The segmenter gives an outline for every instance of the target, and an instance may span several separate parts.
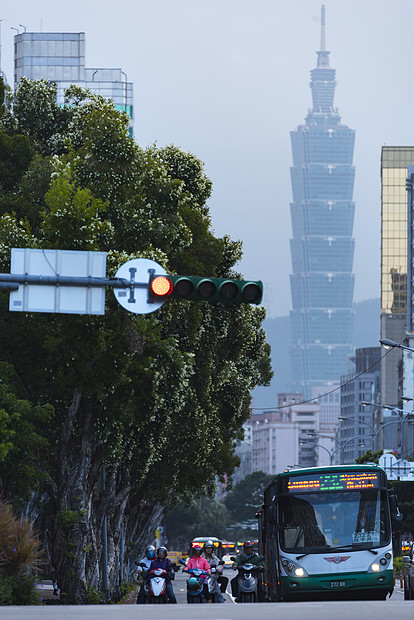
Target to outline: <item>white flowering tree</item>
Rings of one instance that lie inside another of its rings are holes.
[[[8,313],[8,293],[0,292],[0,355],[7,368],[8,390],[38,412],[31,429],[41,449],[31,451],[25,464],[19,445],[17,418],[5,419],[4,432],[14,445],[0,461],[0,486],[3,494],[17,506],[25,505],[36,519],[51,564],[69,603],[91,601],[91,591],[102,589],[102,532],[107,522],[109,590],[115,594],[120,580],[120,555],[123,542],[124,562],[140,554],[174,498],[188,491],[203,492],[213,488],[215,477],[231,473],[235,465],[234,442],[249,414],[250,391],[257,385],[267,384],[271,377],[269,351],[261,325],[265,310],[253,307],[171,301],[152,315],[131,315],[118,305],[111,290],[107,293],[105,317]],[[103,98],[71,86],[65,107],[56,106],[54,86],[22,79],[15,96],[3,110],[0,122],[0,142],[5,144],[2,161],[10,170],[20,144],[22,161],[7,187],[0,188],[0,268],[8,271],[11,247],[51,248],[107,251],[110,276],[128,259],[143,257],[154,259],[173,273],[229,277],[241,256],[241,243],[212,235],[208,205],[211,187],[199,159],[174,147],[141,149],[128,134],[128,119]]]

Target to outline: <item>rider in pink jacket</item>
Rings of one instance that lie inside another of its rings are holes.
[[[185,567],[182,568],[185,573],[189,569],[200,569],[206,571],[210,575],[211,573],[209,564],[206,559],[201,556],[202,548],[201,544],[194,543],[193,550],[193,555],[187,562]]]

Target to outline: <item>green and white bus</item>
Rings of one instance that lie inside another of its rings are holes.
[[[378,466],[371,464],[298,469],[279,474],[265,490],[263,508],[258,512],[260,539],[260,553],[266,557],[264,584],[269,600],[282,601],[334,599],[384,599],[393,592],[393,565],[391,512],[395,511],[399,515],[396,496],[388,491],[385,472]]]

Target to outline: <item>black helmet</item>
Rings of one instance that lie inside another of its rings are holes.
[[[254,549],[254,543],[250,541],[245,541],[243,544],[243,549],[245,553],[248,547],[249,548],[253,551]]]
[[[168,551],[166,547],[164,546],[160,546],[157,550],[157,558],[159,559],[163,559],[167,557]]]

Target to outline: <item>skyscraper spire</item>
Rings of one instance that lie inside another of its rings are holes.
[[[321,44],[320,51],[317,52],[318,56],[318,61],[317,66],[320,68],[329,68],[329,53],[326,49],[326,28],[325,9],[325,5],[321,5]]]
[[[326,26],[325,17],[325,5],[322,5],[321,10],[321,46],[320,50],[322,51],[326,51],[326,41],[325,24]]]

